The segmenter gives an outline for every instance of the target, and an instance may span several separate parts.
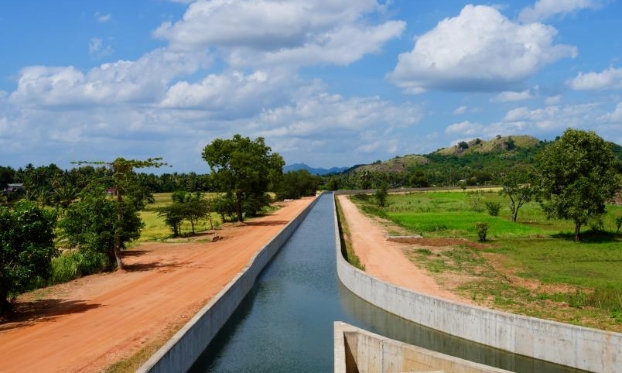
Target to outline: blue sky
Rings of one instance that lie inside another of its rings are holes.
[[[23,0],[0,2],[0,165],[16,167],[54,163],[68,169],[72,160],[107,161],[120,156],[135,159],[162,157],[177,171],[207,172],[207,165],[201,158],[201,150],[215,138],[229,138],[236,133],[253,138],[261,136],[289,164],[303,162],[315,167],[349,166],[409,154],[425,154],[476,137],[488,139],[498,135],[526,134],[550,140],[570,127],[596,131],[601,137],[622,145],[622,3],[618,0],[547,0],[492,2],[382,0],[89,0]]]

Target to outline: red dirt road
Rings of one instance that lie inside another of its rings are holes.
[[[337,197],[339,201],[350,231],[353,248],[365,268],[365,272],[390,283],[422,293],[464,303],[473,303],[441,287],[435,280],[413,264],[406,256],[402,250],[409,245],[386,240],[386,234],[380,226],[363,215],[347,196],[341,195]]]
[[[127,251],[124,255],[127,271],[85,277],[76,281],[41,290],[19,299],[24,321],[0,324],[0,372],[88,372],[99,371],[111,364],[135,353],[143,346],[180,327],[246,266],[257,251],[313,200],[309,198],[285,203],[283,207],[271,215],[240,226],[225,227],[217,232],[223,239],[215,242],[167,243],[147,243]]]

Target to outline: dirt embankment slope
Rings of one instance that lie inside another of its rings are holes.
[[[410,245],[386,240],[386,234],[382,227],[361,213],[351,200],[346,195],[339,195],[338,198],[350,231],[352,244],[357,255],[365,267],[365,271],[371,275],[393,284],[422,293],[451,300],[471,304],[470,300],[459,296],[441,287],[434,279],[412,263],[405,254],[403,250]]]

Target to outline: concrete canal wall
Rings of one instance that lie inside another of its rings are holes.
[[[458,303],[422,294],[384,282],[357,269],[349,264],[342,256],[340,237],[336,238],[337,273],[340,280],[348,289],[358,296],[374,305],[403,318],[452,335],[517,354],[589,371],[598,372],[622,372],[622,334],[598,330],[502,312]],[[335,213],[336,232],[338,223]]]
[[[509,371],[472,362],[397,341],[360,329],[342,322],[334,322],[334,353],[335,358],[334,373],[366,372],[371,373],[396,372],[451,372],[474,373],[509,373]]]
[[[212,299],[179,331],[143,365],[136,371],[142,373],[147,372],[156,373],[183,372],[188,371],[197,359],[224,325],[254,285],[258,276],[300,224],[317,201],[319,196],[257,253],[248,266],[235,277],[221,292]]]

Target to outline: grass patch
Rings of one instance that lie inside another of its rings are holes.
[[[154,193],[155,203],[149,204],[140,212],[140,216],[145,225],[142,231],[138,242],[155,241],[163,240],[171,237],[172,233],[170,229],[164,222],[164,218],[158,216],[157,209],[172,204],[171,193]],[[201,220],[195,226],[195,233],[207,232],[211,227],[207,220]],[[189,222],[183,221],[180,231],[182,236],[187,235],[191,233],[191,226]],[[221,226],[222,222],[220,216],[216,213],[212,213],[212,220],[215,227]],[[206,193],[203,198],[214,198],[220,194],[215,193]]]
[[[349,229],[340,204],[338,199],[335,198],[338,220],[339,238],[340,236],[342,254],[347,261],[352,265],[361,270],[365,271],[365,266],[360,262],[360,258],[356,254],[351,243],[351,237]]]

